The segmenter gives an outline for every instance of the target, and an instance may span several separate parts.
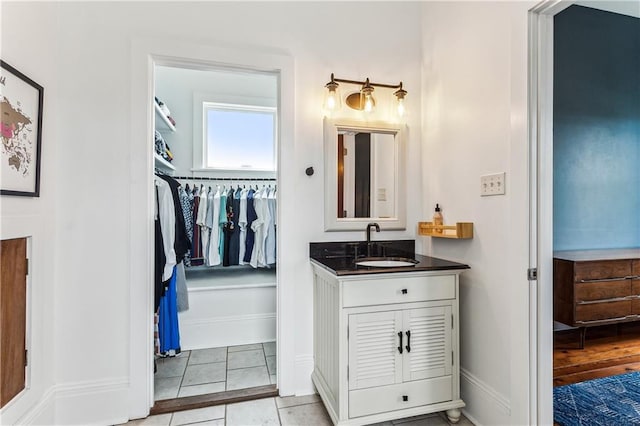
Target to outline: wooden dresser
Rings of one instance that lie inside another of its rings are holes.
[[[554,320],[574,327],[584,327],[640,320],[640,248],[632,249],[585,250],[577,251],[559,251],[554,253]]]

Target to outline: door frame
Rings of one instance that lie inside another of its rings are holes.
[[[574,0],[544,0],[529,11],[528,68],[529,127],[528,131],[529,151],[529,268],[537,268],[537,280],[529,280],[530,286],[530,367],[529,410],[530,424],[553,424],[553,228],[553,28],[554,16],[573,4]]]
[[[292,179],[286,180],[282,176],[291,176],[294,159],[294,60],[287,54],[268,53],[252,48],[233,48],[156,38],[136,38],[131,43],[131,122],[130,133],[132,144],[129,151],[129,248],[130,252],[129,273],[130,290],[129,323],[129,419],[146,417],[154,404],[153,385],[153,275],[153,218],[154,214],[153,173],[153,117],[155,113],[151,100],[154,93],[155,65],[181,66],[196,69],[218,68],[239,69],[272,73],[279,76],[278,122],[279,126],[277,182],[279,186],[277,220],[279,224],[293,223],[290,212],[295,211],[292,204],[295,187]],[[294,302],[294,267],[281,260],[286,257],[295,235],[279,225],[277,244],[278,258],[276,324],[277,384],[281,395],[292,395],[295,389]]]

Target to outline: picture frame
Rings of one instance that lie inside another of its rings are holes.
[[[0,59],[0,195],[35,197],[40,197],[40,174],[43,107],[43,87],[4,61]]]

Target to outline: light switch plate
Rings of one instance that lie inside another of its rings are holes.
[[[505,193],[505,172],[500,173],[481,176],[481,196],[504,195]]]

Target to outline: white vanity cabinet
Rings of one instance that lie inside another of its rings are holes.
[[[460,418],[459,408],[465,406],[459,394],[458,303],[458,277],[461,270],[428,271],[337,276],[312,262],[314,271],[314,349],[315,365],[312,379],[332,419],[335,424],[361,425],[446,410],[450,421],[455,422]]]

